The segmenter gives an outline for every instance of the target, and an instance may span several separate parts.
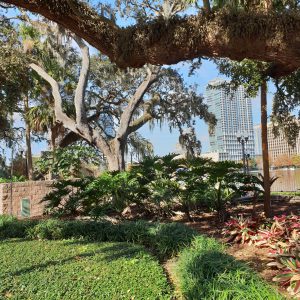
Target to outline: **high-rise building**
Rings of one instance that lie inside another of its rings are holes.
[[[211,80],[206,90],[205,96],[210,112],[214,113],[217,119],[217,124],[214,133],[210,135],[210,152],[217,153],[221,161],[227,160],[240,161],[243,157],[242,150],[242,146],[238,141],[237,136],[241,134],[248,137],[248,141],[245,145],[245,154],[249,154],[251,158],[254,157],[254,144],[253,123],[251,98],[247,97],[244,88],[241,86],[234,90],[230,91],[222,85],[226,81],[219,79]]]
[[[255,152],[255,156],[259,156],[262,155],[262,148],[261,131],[261,125],[259,124],[260,125],[255,125],[254,128],[254,136]]]
[[[299,155],[300,153],[300,136],[297,137],[295,147],[290,146],[284,136],[283,132],[279,130],[279,135],[277,136],[273,135],[272,124],[268,122],[267,138],[268,136],[268,144],[269,156],[271,160],[272,161],[276,160],[278,156],[280,157],[283,155],[287,155],[285,156],[291,157],[294,155]],[[261,131],[261,125],[255,125],[254,127],[255,145],[255,155],[261,155],[262,153],[261,148],[262,150]]]

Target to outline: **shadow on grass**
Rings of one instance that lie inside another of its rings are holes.
[[[27,238],[12,238],[14,239],[9,238],[7,239],[0,239],[0,245],[1,243],[10,244],[16,244],[25,243],[29,241],[31,241],[31,239]]]
[[[103,259],[107,261],[111,261],[116,260],[122,258],[132,258],[136,256],[142,251],[147,251],[140,245],[136,245],[131,243],[123,242],[104,242],[109,244],[107,246],[103,246],[101,242],[91,241],[77,240],[73,240],[75,241],[66,241],[65,244],[69,246],[90,244],[99,245],[101,248],[98,253],[102,252],[101,253],[105,255],[103,255]]]
[[[219,251],[209,250],[203,250],[198,254],[188,258],[184,266],[183,275],[183,279],[182,292],[186,300],[193,299],[212,299],[216,300],[239,299],[257,300],[260,299],[271,300],[284,299],[243,262],[235,260],[233,257],[225,253]]]
[[[37,270],[40,271],[52,266],[61,265],[68,263],[78,261],[87,258],[92,257],[98,254],[102,254],[101,259],[109,262],[123,258],[127,259],[132,258],[138,255],[142,251],[141,247],[133,246],[129,244],[123,243],[118,244],[113,244],[108,246],[102,247],[98,250],[96,249],[93,251],[86,252],[59,260],[53,260],[43,263],[38,264],[23,268],[17,271],[13,272],[7,272],[2,275],[0,279],[9,276],[19,276],[27,273],[34,272]],[[66,243],[71,246],[77,243]],[[80,242],[81,245],[88,244],[84,242]]]

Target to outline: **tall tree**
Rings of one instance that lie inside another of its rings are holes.
[[[101,14],[86,1],[74,0],[58,1],[54,0],[2,0],[3,3],[10,4],[38,13],[70,30],[106,55],[120,67],[140,67],[148,63],[155,65],[172,64],[181,61],[205,56],[212,57],[226,57],[236,60],[241,60],[245,58],[273,62],[272,77],[287,74],[299,68],[300,64],[300,57],[298,41],[299,37],[300,17],[298,0],[258,0],[230,1],[241,4],[242,9],[227,7],[219,9],[209,9],[209,1],[204,1],[205,9],[197,14],[183,16],[179,14],[186,7],[185,3],[195,3],[195,1],[150,1],[146,0],[134,1],[125,1],[125,6],[129,7],[130,3],[135,3],[140,9],[136,23],[127,27],[120,27],[114,18],[107,17],[103,9]],[[143,17],[154,13],[159,16],[150,19]],[[162,12],[168,17],[162,19]],[[101,2],[96,0],[95,5]]]
[[[79,139],[83,139],[93,146],[99,149],[105,156],[110,170],[121,170],[125,168],[125,154],[126,146],[129,137],[147,123],[154,125],[156,121],[160,123],[167,122],[170,128],[178,128],[181,136],[185,127],[193,128],[194,117],[201,117],[207,122],[213,125],[215,118],[207,111],[207,107],[203,102],[203,98],[197,93],[195,88],[186,86],[180,75],[172,69],[149,66],[139,70],[129,70],[125,72],[119,69],[106,58],[101,55],[90,58],[89,49],[83,40],[70,33],[67,42],[70,44],[70,38],[76,44],[79,52],[71,47],[64,55],[60,55],[60,51],[67,48],[62,40],[56,44],[55,55],[40,55],[45,49],[44,41],[48,39],[39,37],[38,41],[32,40],[32,61],[29,66],[45,81],[45,90],[50,90],[55,118],[55,124],[62,126],[66,129],[66,135],[58,144],[63,147],[75,142]],[[53,31],[57,32],[57,28],[52,25],[43,24],[47,28],[44,35],[49,36]],[[33,22],[39,28],[43,27],[38,22]],[[53,64],[58,67],[53,69]],[[195,131],[191,131],[192,136]]]

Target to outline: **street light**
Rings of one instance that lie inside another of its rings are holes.
[[[246,166],[246,161],[245,148],[245,144],[248,142],[249,138],[248,134],[246,133],[239,133],[235,136],[237,136],[237,141],[242,145],[242,149],[243,165],[244,173],[245,175],[247,171]]]

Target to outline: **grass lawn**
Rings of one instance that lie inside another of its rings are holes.
[[[19,239],[12,239],[0,241],[0,299],[30,299],[34,300],[89,299],[134,299],[138,300],[145,299],[170,299],[172,293],[162,268],[156,259],[141,246],[125,243],[108,242],[96,243],[77,242],[73,240],[61,241],[31,241]]]
[[[193,300],[197,299],[206,300],[282,300],[286,299],[277,292],[275,287],[268,284],[263,280],[243,262],[237,261],[231,256],[225,253],[225,249],[223,245],[218,242],[214,239],[202,236],[198,236],[194,240],[191,247],[187,248],[180,253],[175,273],[179,283],[179,290],[185,299]]]

